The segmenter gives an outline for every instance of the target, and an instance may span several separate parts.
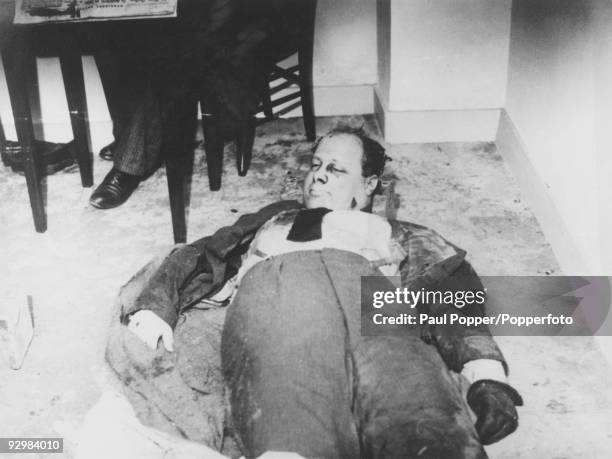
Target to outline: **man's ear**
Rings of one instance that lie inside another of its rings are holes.
[[[377,175],[373,175],[371,176],[366,178],[365,181],[365,189],[368,196],[369,197],[371,197],[374,193],[377,188],[379,183],[379,179]]]

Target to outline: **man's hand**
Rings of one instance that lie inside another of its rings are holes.
[[[523,400],[516,390],[507,384],[498,381],[485,379],[474,382],[470,387],[467,394],[467,402],[477,416],[476,429],[483,445],[495,443],[515,431],[518,425],[518,415],[515,406],[523,406]]]
[[[128,325],[128,329],[138,336],[147,345],[152,349],[156,351],[158,342],[161,336],[163,344],[167,351],[173,352],[173,332],[171,326],[153,312],[149,310],[140,310],[133,314],[130,318]]]

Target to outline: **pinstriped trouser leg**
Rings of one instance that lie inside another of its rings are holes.
[[[120,137],[116,141],[116,145],[114,149],[114,165],[116,169],[126,173],[138,176],[144,176],[152,172],[159,166],[161,159],[161,151],[162,131],[159,99],[152,89],[150,83],[145,81],[140,88],[136,89],[127,102],[126,125],[122,128]]]

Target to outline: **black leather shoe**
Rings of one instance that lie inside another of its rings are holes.
[[[140,181],[140,177],[122,172],[113,168],[106,176],[100,185],[96,189],[91,196],[90,203],[93,207],[100,209],[108,209],[117,207],[126,202],[138,185]]]
[[[115,144],[114,140],[113,142],[105,146],[100,150],[99,155],[100,158],[107,161],[112,161],[114,157],[114,153],[113,149],[115,145]]]

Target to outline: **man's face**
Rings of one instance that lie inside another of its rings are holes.
[[[304,203],[307,208],[325,207],[334,210],[360,210],[367,206],[370,197],[377,183],[376,176],[367,178],[362,176],[362,157],[363,153],[361,142],[358,138],[349,134],[337,134],[322,139],[313,155],[310,171],[306,177],[304,184]]]

